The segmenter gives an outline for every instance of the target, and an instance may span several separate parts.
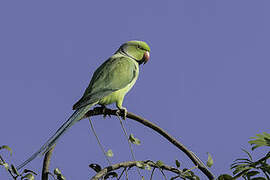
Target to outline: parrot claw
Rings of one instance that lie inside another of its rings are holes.
[[[100,107],[96,107],[95,106],[94,111],[96,110],[100,112],[100,108],[103,115],[104,120],[108,114],[109,117],[111,117],[111,115],[107,113],[106,108],[107,110],[106,106],[102,105]]]
[[[102,106],[99,108],[103,108],[102,109],[103,118],[105,119],[107,115],[110,117],[112,116],[106,112],[106,106]]]
[[[123,120],[126,120],[127,113],[127,109],[125,108],[120,108],[122,109],[118,109],[116,112],[116,114],[119,118],[120,116],[123,118]],[[123,112],[123,115],[121,116],[121,115]]]
[[[107,115],[111,118],[111,115],[106,113],[107,112],[103,112],[103,118],[105,119]],[[106,109],[105,107],[104,111]]]

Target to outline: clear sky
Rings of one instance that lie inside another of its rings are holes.
[[[270,105],[270,86],[269,82],[270,52],[270,0],[230,0],[222,1],[210,0],[140,1],[69,1],[0,1],[0,106],[1,116],[0,145],[9,145],[14,151],[13,157],[7,159],[18,165],[40,147],[60,126],[72,113],[72,106],[82,95],[95,69],[105,60],[114,53],[123,42],[136,39],[146,41],[151,47],[151,59],[141,70],[139,79],[134,87],[125,98],[124,105],[130,111],[138,114],[159,125],[174,136],[206,162],[208,151],[213,155],[214,165],[211,169],[216,175],[229,172],[229,166],[235,158],[244,156],[240,148],[249,149],[248,138],[264,131],[269,133]],[[88,179],[93,175],[93,171],[87,167],[89,163],[96,163],[106,166],[106,162],[90,129],[88,120],[83,120],[70,129],[59,141],[53,155],[51,168],[59,167],[68,179]],[[184,167],[192,168],[192,163],[177,149],[157,134],[135,122],[127,121],[127,129],[142,141],[141,147],[134,147],[137,160],[161,160],[172,166],[175,159],[179,159]],[[113,163],[132,159],[118,119],[114,117],[104,119],[100,116],[93,118],[95,128],[106,149],[112,149],[114,153]],[[43,158],[39,157],[29,164],[27,168],[40,172]],[[8,179],[8,175],[2,167],[0,168],[0,179]],[[3,156],[7,157],[8,153],[2,152]]]

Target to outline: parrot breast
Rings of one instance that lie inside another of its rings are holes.
[[[113,92],[110,94],[106,96],[100,100],[99,100],[98,104],[101,105],[109,105],[109,104],[121,102],[122,105],[122,102],[124,98],[124,97],[129,90],[133,87],[138,77],[139,73],[138,69],[139,69],[138,65],[136,63],[137,68],[136,69],[136,74],[133,80],[125,87],[114,92]]]

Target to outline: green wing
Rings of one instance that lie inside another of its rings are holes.
[[[124,56],[120,56],[122,57],[112,57],[103,63],[94,73],[89,85],[85,91],[83,96],[75,105],[74,103],[73,109],[78,109],[89,104],[91,104],[99,101],[99,100],[113,92],[123,88],[127,86],[136,76],[136,66],[134,60]]]

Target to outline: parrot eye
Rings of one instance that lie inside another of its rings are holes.
[[[137,48],[141,50],[144,50],[141,46],[137,45]]]

